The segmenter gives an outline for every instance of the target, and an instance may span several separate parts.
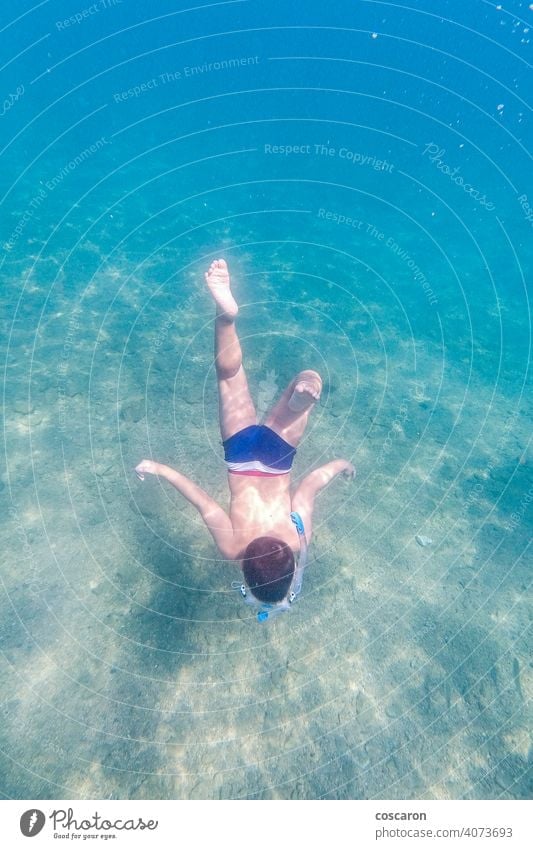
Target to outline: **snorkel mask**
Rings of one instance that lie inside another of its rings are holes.
[[[299,513],[291,512],[290,517],[298,532],[300,551],[289,590],[285,598],[278,602],[272,603],[264,602],[258,599],[249,591],[244,583],[232,582],[232,588],[239,590],[244,600],[248,604],[259,607],[257,614],[257,622],[264,622],[285,611],[290,609],[300,592],[302,587],[303,575],[307,562],[308,546],[303,521]]]

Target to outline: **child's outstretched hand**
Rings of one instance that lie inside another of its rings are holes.
[[[143,459],[135,468],[135,472],[137,476],[141,481],[144,480],[145,474],[158,474],[157,465],[154,461]]]
[[[342,471],[343,477],[348,480],[352,480],[355,478],[356,472],[355,468],[349,461],[345,461],[345,467]]]

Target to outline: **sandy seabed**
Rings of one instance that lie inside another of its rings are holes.
[[[194,509],[154,479],[139,483],[131,470],[144,455],[175,465],[226,504],[227,493],[217,422],[217,399],[212,364],[212,308],[203,290],[200,262],[178,270],[172,284],[158,285],[158,264],[137,268],[125,258],[106,264],[77,295],[60,274],[47,301],[42,293],[60,265],[50,260],[33,272],[20,301],[15,277],[24,279],[25,265],[12,260],[13,285],[6,287],[5,471],[0,481],[3,495],[0,702],[2,794],[15,798],[522,798],[529,794],[527,766],[530,749],[526,706],[533,693],[527,646],[526,494],[532,473],[524,406],[515,374],[495,382],[489,339],[478,332],[473,359],[461,316],[446,313],[446,346],[433,330],[417,333],[431,307],[421,291],[411,291],[411,316],[366,283],[359,271],[338,275],[334,260],[326,283],[302,278],[289,248],[235,253],[233,265],[243,303],[239,325],[251,390],[262,414],[297,370],[308,365],[324,374],[324,394],[296,458],[294,477],[335,456],[350,457],[359,469],[355,483],[335,481],[316,503],[316,526],[302,596],[290,614],[260,626],[230,586],[240,572],[220,560]],[[510,313],[503,320],[520,332],[520,317]]]

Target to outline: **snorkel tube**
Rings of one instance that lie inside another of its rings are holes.
[[[291,512],[290,517],[297,530],[299,539],[300,549],[300,554],[298,559],[298,563],[295,569],[295,575],[293,581],[293,587],[291,587],[291,595],[294,594],[291,603],[301,590],[303,579],[303,574],[307,564],[308,546],[303,521],[299,513],[295,512]]]

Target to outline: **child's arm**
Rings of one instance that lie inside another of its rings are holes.
[[[181,493],[199,512],[223,557],[227,559],[235,559],[235,555],[233,543],[233,528],[229,517],[220,505],[200,487],[178,471],[168,466],[149,460],[143,460],[134,470],[141,481],[145,474],[156,475],[165,479]]]
[[[304,478],[298,486],[292,498],[292,508],[301,515],[308,541],[310,540],[312,529],[312,518],[315,496],[337,476],[342,473],[351,480],[355,477],[355,467],[347,460],[334,460],[314,470]]]

